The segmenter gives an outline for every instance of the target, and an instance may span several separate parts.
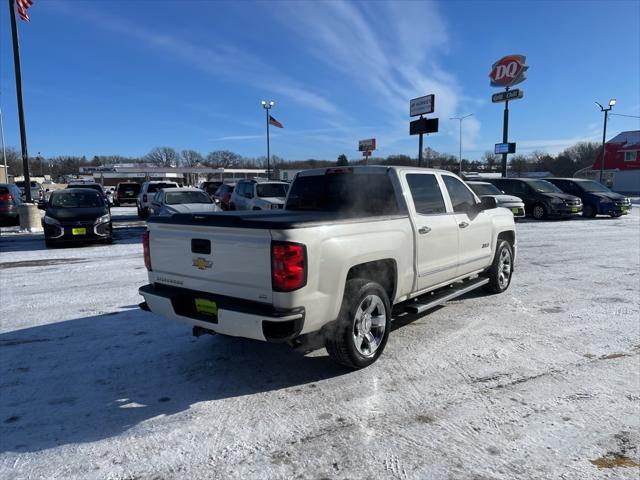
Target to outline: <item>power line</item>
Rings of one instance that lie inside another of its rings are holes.
[[[637,118],[640,119],[640,116],[632,115],[620,114],[610,113],[609,115],[625,117],[633,118]]]

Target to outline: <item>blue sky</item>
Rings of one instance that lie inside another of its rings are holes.
[[[528,78],[522,85],[526,97],[511,104],[510,138],[523,154],[534,149],[556,152],[580,140],[600,141],[603,117],[593,102],[618,98],[614,113],[640,115],[640,1],[497,2],[465,1],[454,2],[272,2],[35,0],[29,24],[19,22],[29,151],[49,156],[111,154],[139,156],[160,145],[195,149],[203,153],[226,148],[246,156],[265,155],[263,98],[277,102],[271,114],[285,125],[285,130],[272,129],[272,153],[286,159],[335,158],[341,153],[357,159],[357,140],[376,136],[380,155],[403,153],[417,156],[417,137],[408,136],[408,101],[413,97],[434,93],[441,131],[425,139],[425,146],[457,155],[459,123],[448,118],[473,112],[463,125],[464,157],[475,159],[502,139],[502,105],[492,104],[488,75],[493,62],[505,54],[519,53],[527,56]],[[0,5],[0,95],[7,145],[20,146],[7,5]],[[609,138],[622,130],[640,129],[638,118],[610,117]]]

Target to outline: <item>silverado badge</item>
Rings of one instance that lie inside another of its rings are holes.
[[[208,269],[212,267],[212,262],[205,259],[205,258],[200,257],[198,258],[193,259],[192,265],[200,270],[203,270]]]

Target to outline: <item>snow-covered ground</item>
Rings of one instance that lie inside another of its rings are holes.
[[[192,338],[188,328],[139,310],[137,288],[146,282],[139,241],[143,229],[130,208],[113,209],[118,218],[115,245],[46,249],[40,235],[1,235],[0,245],[0,478],[86,479],[271,478],[567,479],[638,478],[640,462],[640,223],[637,209],[625,218],[518,223],[519,261],[511,289],[499,296],[468,295],[422,317],[400,319],[379,362],[355,373],[332,364],[323,349],[304,356],[284,346],[223,337]]]

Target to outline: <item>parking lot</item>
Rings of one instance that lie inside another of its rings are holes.
[[[628,217],[547,221],[526,220],[517,224],[519,256],[511,288],[504,294],[490,297],[474,292],[418,318],[399,317],[382,359],[367,369],[349,372],[330,361],[323,349],[304,355],[285,346],[219,336],[193,338],[189,328],[139,310],[137,288],[146,283],[140,239],[145,225],[135,216],[135,207],[114,208],[114,244],[46,249],[42,236],[4,228],[0,241],[0,478],[155,479],[192,478],[322,478],[549,479],[637,478],[640,464],[640,215],[638,205]]]

